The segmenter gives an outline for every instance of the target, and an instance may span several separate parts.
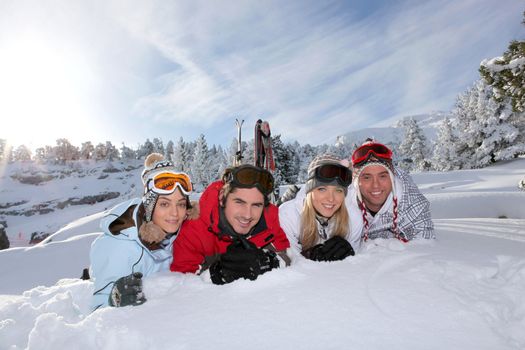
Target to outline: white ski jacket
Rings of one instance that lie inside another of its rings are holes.
[[[303,204],[306,197],[305,188],[306,187],[302,186],[295,198],[282,204],[279,208],[279,218],[280,224],[287,236],[294,254],[299,254],[302,250],[300,242],[300,236],[301,216],[303,208]],[[361,243],[361,237],[363,226],[363,222],[361,212],[355,210],[349,211],[349,233],[346,238],[357,254]],[[327,227],[322,227],[320,223],[317,223],[319,235],[318,239],[318,243],[322,243],[332,237],[334,222],[329,221]]]

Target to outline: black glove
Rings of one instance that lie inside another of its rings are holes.
[[[302,252],[302,255],[311,260],[318,261],[333,261],[342,260],[349,256],[356,255],[350,243],[345,239],[339,236],[334,236],[329,239],[324,243],[316,245]]]
[[[135,272],[135,273],[119,278],[114,284],[109,297],[109,306],[119,307],[131,305],[135,306],[143,304],[146,300],[142,291],[142,279],[143,275],[139,272]]]
[[[255,280],[258,276],[279,266],[278,258],[274,252],[257,248],[253,243],[247,240],[240,240],[234,242],[228,246],[227,251],[220,256],[219,260],[214,263],[210,266],[210,273],[211,279],[214,284],[222,284],[229,283],[241,278]]]

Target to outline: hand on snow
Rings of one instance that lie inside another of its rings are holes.
[[[222,284],[229,283],[241,278],[255,280],[258,276],[279,266],[279,262],[276,254],[272,251],[263,250],[258,248],[251,242],[244,240],[244,243],[240,241],[234,242],[228,246],[227,251],[220,256],[219,260],[212,264],[210,271],[211,279],[214,284]]]
[[[109,306],[119,307],[131,305],[135,306],[142,304],[147,301],[142,291],[142,279],[143,275],[139,271],[124,277],[119,278],[114,284],[109,297]]]
[[[334,236],[329,239],[324,243],[318,244],[302,252],[302,255],[311,260],[318,261],[333,261],[342,260],[349,256],[356,255],[350,243],[345,239],[339,236]]]

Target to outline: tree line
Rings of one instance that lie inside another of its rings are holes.
[[[511,159],[525,154],[525,41],[512,41],[501,57],[484,60],[479,67],[480,78],[466,91],[458,95],[454,108],[439,125],[437,138],[431,145],[414,118],[406,118],[399,123],[405,132],[402,142],[393,141],[388,144],[393,150],[396,164],[408,171],[423,171],[434,170],[443,171],[484,167],[498,161]],[[24,144],[12,150],[4,139],[0,139],[0,161],[29,161],[65,164],[70,161],[83,160],[105,161],[137,159],[143,159],[150,153],[159,151],[174,162],[177,169],[189,173],[198,188],[206,185],[217,178],[227,166],[231,165],[237,151],[237,140],[233,139],[230,147],[226,149],[215,145],[209,147],[202,133],[195,141],[186,141],[181,137],[175,145],[171,140],[164,144],[160,138],[148,139],[134,150],[123,143],[118,149],[109,141],[95,145],[89,141],[82,143],[80,147],[74,146],[65,138],[58,139],[55,146],[38,147],[33,154]],[[283,143],[280,135],[272,136],[272,145],[277,169],[274,174],[279,185],[306,182],[308,165],[315,155],[330,152],[342,158],[349,158],[353,150],[365,140],[354,140],[350,143],[340,137],[335,145],[302,145],[297,142]],[[254,163],[254,139],[242,143],[244,163]]]

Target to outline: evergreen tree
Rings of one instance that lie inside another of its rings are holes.
[[[6,159],[6,152],[8,148],[7,145],[7,141],[4,139],[0,139],[0,161]]]
[[[458,142],[458,139],[454,132],[451,120],[447,117],[440,123],[438,130],[438,137],[434,146],[432,162],[433,168],[436,170],[441,171],[458,170],[459,166],[455,146]]]
[[[152,142],[153,144],[153,152],[159,153],[164,155],[165,153],[164,145],[162,140],[158,138],[154,138]]]
[[[97,161],[105,160],[107,152],[106,151],[106,145],[102,143],[98,143],[95,147],[94,155],[94,159]]]
[[[308,179],[308,167],[311,162],[316,155],[317,154],[316,149],[309,144],[305,144],[307,145],[300,146],[297,153],[299,161],[299,171],[297,181],[299,183],[305,183]]]
[[[400,153],[403,159],[399,165],[407,170],[428,170],[430,165],[426,158],[427,153],[426,138],[422,130],[414,118],[409,118],[404,120],[405,133],[405,137],[399,148]]]
[[[293,146],[289,146],[284,144],[281,139],[281,135],[274,136],[271,136],[272,140],[272,146],[274,159],[276,166],[276,170],[274,174],[276,185],[283,185],[296,183],[299,171],[299,159]]]
[[[44,147],[38,147],[40,148],[36,148],[35,151],[34,160],[39,163],[44,163],[46,160],[46,152]]]
[[[485,79],[486,83],[493,87],[494,91],[494,96],[498,102],[504,103],[509,102],[512,107],[513,112],[521,113],[525,112],[525,41],[518,41],[514,40],[509,45],[507,51],[504,52],[502,57],[498,57],[488,60],[482,61],[479,69],[481,76]],[[521,23],[525,24],[525,11],[524,14],[524,21]]]
[[[198,189],[202,190],[209,184],[210,180],[209,167],[210,169],[210,158],[207,143],[204,134],[200,134],[199,138],[197,139],[193,155],[193,161],[191,169],[192,180]]]
[[[80,150],[80,159],[87,160],[92,159],[94,155],[94,147],[90,140],[86,142],[82,143]]]
[[[118,149],[109,141],[106,141],[106,146],[105,144],[106,151],[106,155],[105,159],[111,161],[117,160],[120,157]]]
[[[55,153],[56,161],[62,164],[64,164],[69,161],[78,159],[79,153],[78,148],[72,145],[68,140],[64,138],[56,139],[56,145],[54,149]]]
[[[469,90],[459,96],[453,114],[458,132],[458,140],[455,148],[460,168],[476,168],[485,166],[498,160],[511,158],[516,148],[516,142],[520,133],[518,128],[508,122],[508,114],[502,106],[497,104],[493,98],[492,88],[480,80],[475,83]]]
[[[17,161],[30,161],[31,159],[31,152],[28,147],[24,145],[21,145],[15,149],[14,152],[14,160]]]
[[[120,149],[121,158],[127,160],[136,159],[136,152],[132,149],[128,147],[123,143]]]
[[[218,179],[221,177],[225,170],[227,168],[231,165],[228,161],[228,156],[226,151],[222,149],[223,148],[219,145],[217,149],[217,158],[214,160],[218,165],[216,173],[214,179]]]
[[[148,138],[143,145],[139,145],[138,149],[137,150],[137,159],[144,159],[150,154],[154,152],[155,148],[153,143]]]
[[[175,169],[177,169],[183,172],[189,173],[190,165],[188,161],[189,160],[187,148],[185,143],[182,137],[180,137],[176,147],[175,146],[174,153],[172,159]]]
[[[503,139],[504,133],[516,134],[512,141],[508,141],[509,137],[507,139],[506,146],[495,147],[494,160],[514,158],[521,154],[525,154],[525,41],[512,41],[502,56],[482,61],[479,71],[485,82],[491,87],[492,96],[499,105],[499,110],[500,114],[497,123],[505,125],[506,130],[500,130],[496,132],[496,138]],[[524,21],[521,23],[525,24],[525,11],[524,14]]]
[[[166,146],[164,156],[165,154],[165,158],[169,160],[173,160],[174,149],[174,145],[173,141],[169,140]]]

